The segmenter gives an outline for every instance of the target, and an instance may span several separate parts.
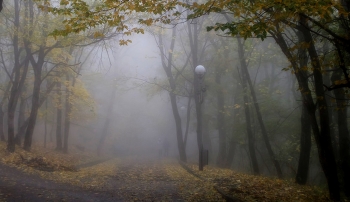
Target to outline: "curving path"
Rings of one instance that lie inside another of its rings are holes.
[[[43,179],[38,176],[24,173],[14,168],[5,165],[0,163],[0,201],[33,201],[37,202],[46,201],[82,201],[86,202],[99,201],[124,201],[124,199],[111,192],[95,192],[92,190],[85,190],[81,188],[72,186],[73,185],[62,184],[47,180]]]
[[[117,170],[115,175],[109,177],[106,186],[97,188],[93,190],[89,190],[67,184],[58,183],[53,181],[43,179],[38,176],[25,173],[13,168],[0,163],[0,201],[33,201],[37,202],[44,201],[72,201],[77,202],[81,201],[88,202],[92,201],[94,202],[101,201],[105,202],[110,201],[183,201],[178,193],[176,182],[170,180],[162,166],[162,162],[156,159],[152,160],[147,160],[140,158],[127,158],[121,160],[118,164]]]

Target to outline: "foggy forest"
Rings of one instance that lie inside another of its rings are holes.
[[[285,1],[277,0],[255,1],[218,0],[0,0],[0,199],[6,201],[350,201],[350,141],[348,112],[350,79],[349,74],[350,59],[350,2],[346,0],[307,0]]]

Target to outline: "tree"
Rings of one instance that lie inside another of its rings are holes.
[[[170,100],[174,118],[176,127],[176,133],[177,143],[180,159],[181,161],[186,162],[187,160],[185,142],[185,140],[183,136],[182,125],[178,107],[177,104],[177,94],[176,96],[177,89],[176,80],[178,76],[174,76],[172,70],[174,68],[173,53],[175,50],[175,43],[177,32],[176,28],[172,28],[171,42],[168,48],[167,48],[165,43],[163,39],[162,33],[158,33],[158,37],[157,41],[161,57],[161,62],[165,73],[166,73],[170,88],[169,93]],[[178,72],[179,76],[184,69],[184,68],[181,69],[183,70]],[[183,66],[186,67],[186,64]]]
[[[256,155],[255,146],[255,135],[252,130],[251,118],[251,114],[249,104],[250,102],[248,94],[248,77],[246,69],[247,69],[246,58],[244,54],[243,45],[241,41],[241,38],[237,37],[238,45],[239,49],[238,52],[240,60],[240,69],[241,79],[243,90],[244,96],[243,94],[244,103],[244,107],[246,123],[246,128],[247,132],[248,142],[249,153],[253,169],[253,173],[257,175],[259,175],[260,174],[259,167]]]
[[[226,144],[227,134],[225,121],[225,99],[224,90],[223,86],[221,82],[222,78],[223,77],[225,68],[228,68],[228,62],[227,62],[229,51],[228,49],[224,49],[223,54],[221,61],[225,62],[222,64],[215,65],[215,82],[217,86],[218,89],[216,90],[217,94],[217,127],[219,135],[219,150],[217,158],[217,165],[221,167],[225,167],[227,163],[227,151]],[[217,45],[211,38],[210,42],[214,47],[217,50],[219,50],[218,46],[223,47],[226,45],[224,40],[220,40],[221,43]]]
[[[5,89],[1,103],[1,112],[2,112],[8,98],[7,126],[9,135],[8,142],[8,150],[13,152],[15,148],[15,144],[21,144],[21,139],[25,136],[24,148],[30,151],[33,132],[37,118],[38,110],[56,84],[56,82],[49,79],[55,72],[55,70],[65,65],[68,62],[57,59],[62,56],[54,53],[61,51],[67,47],[75,47],[74,45],[86,46],[94,42],[98,42],[106,38],[94,38],[87,32],[85,37],[76,35],[68,37],[56,37],[56,39],[48,34],[58,25],[59,18],[55,18],[45,10],[41,13],[37,8],[35,2],[31,1],[14,1],[13,5],[9,3],[9,10],[13,9],[13,14],[5,13],[5,20],[8,31],[1,32],[5,36],[1,38],[2,42],[11,45],[12,50],[5,53],[1,48],[1,63],[6,74],[10,82]],[[30,96],[32,100],[27,102],[31,104],[30,112],[30,116],[26,118],[23,113],[26,100],[23,96]],[[20,111],[18,120],[18,132],[15,137],[15,113],[18,106]],[[101,28],[99,32],[104,33],[108,32],[108,29]],[[0,112],[1,123],[3,123],[3,113]],[[34,76],[34,86],[30,81]],[[41,85],[46,82],[46,88]],[[30,87],[24,89],[25,85]],[[12,53],[12,56],[7,53]],[[13,66],[13,68],[8,67]]]
[[[169,23],[168,11],[176,9],[176,4],[190,9],[192,13],[188,12],[188,19],[192,19],[215,12],[228,15],[233,19],[223,21],[221,17],[216,24],[208,27],[208,30],[222,31],[229,36],[239,36],[245,39],[255,37],[263,40],[268,36],[275,40],[290,63],[302,94],[303,104],[308,115],[318,150],[319,159],[328,183],[329,192],[332,199],[336,200],[340,199],[336,162],[331,142],[330,111],[324,90],[333,90],[350,86],[350,81],[346,67],[350,65],[349,56],[350,49],[349,36],[349,4],[344,1],[313,1],[304,2],[267,0],[269,1],[231,1],[227,0],[215,1],[210,0],[203,3],[195,2],[191,3],[179,1],[162,2],[158,1],[129,1],[119,5],[119,2],[105,1],[89,4],[80,1],[75,4],[69,4],[69,1],[61,1],[62,5],[60,8],[50,7],[49,10],[54,13],[64,13],[70,15],[65,22],[66,26],[64,30],[57,30],[55,34],[67,35],[71,33],[83,31],[91,27],[95,27],[105,24],[116,27],[118,31],[128,34],[132,32],[143,33],[142,29],[138,27],[134,29],[126,24],[125,16],[134,16],[128,14],[142,14],[141,20],[137,22],[148,25],[157,22]],[[255,109],[262,132],[271,157],[276,160],[266,140],[267,134],[260,112],[259,106],[255,104]],[[323,43],[324,40],[331,44],[332,58],[326,61],[326,56],[317,50],[317,46]],[[190,38],[193,68],[198,64],[198,41],[194,38]],[[330,86],[325,81],[325,74],[330,70],[338,70],[342,73]],[[306,65],[298,62],[295,52],[299,47],[303,49],[310,59]],[[346,154],[340,158],[346,162],[350,161],[345,157],[349,155],[348,135],[343,135],[344,140],[339,147]],[[177,24],[181,11],[173,11]],[[297,30],[303,37],[302,41],[295,40]],[[308,153],[308,144],[306,140],[304,153]],[[201,151],[201,137],[198,137],[198,146]],[[281,174],[279,167],[275,161],[277,173]],[[344,186],[350,185],[346,176]],[[347,173],[346,166],[342,167],[343,173]],[[340,117],[347,118],[340,111]],[[109,9],[114,9],[114,13],[109,13]],[[193,33],[197,32],[195,23]],[[257,103],[253,93],[253,102]],[[197,114],[197,119],[201,119],[201,115]],[[197,130],[201,134],[201,125]],[[344,189],[346,195],[350,189]],[[248,83],[251,91],[253,85]],[[294,46],[290,46],[294,42],[298,44]],[[338,123],[340,127],[343,123]],[[346,132],[344,127],[342,131]]]
[[[68,52],[69,56],[75,54],[73,65],[69,65],[70,61],[69,57],[66,59],[66,65],[61,73],[61,79],[65,79],[60,82],[63,82],[65,87],[64,114],[64,118],[63,145],[62,149],[64,153],[69,153],[69,148],[70,126],[73,120],[79,119],[81,112],[86,111],[79,108],[85,108],[89,110],[85,110],[94,113],[94,102],[83,84],[79,79],[80,73],[83,69],[84,65],[94,50],[94,48],[92,48],[86,53],[84,46],[80,48],[69,47]],[[89,118],[85,115],[85,121]]]
[[[69,37],[53,37],[48,35],[55,27],[49,21],[52,15],[47,12],[48,8],[44,9],[43,16],[38,16],[43,18],[44,29],[40,31],[33,28],[36,31],[31,31],[32,41],[30,42],[32,46],[26,46],[26,53],[27,53],[34,72],[34,84],[31,110],[25,135],[24,149],[30,150],[32,142],[33,131],[36,123],[38,110],[40,106],[40,89],[44,79],[56,68],[66,65],[70,72],[72,72],[71,64],[68,64],[70,56],[63,54],[58,57],[63,56],[63,60],[56,60],[54,51],[66,49],[66,53],[73,53],[74,49],[78,45],[82,47],[108,39],[116,34],[107,34],[111,30],[101,27],[98,32],[106,36],[104,37],[86,32],[85,35],[72,35]],[[67,90],[66,94],[65,115],[66,115],[64,127],[63,148],[66,152],[68,148],[69,118],[70,109],[70,103],[67,103],[71,92]],[[47,65],[52,62],[51,70],[45,75],[43,75],[43,71],[44,65]],[[33,43],[38,42],[34,36],[42,36],[45,42]],[[62,76],[67,76],[67,71]],[[54,18],[51,18],[51,20],[58,20]],[[77,73],[79,75],[79,71],[79,67]],[[74,70],[72,74],[76,74]],[[31,9],[34,9],[33,4]],[[73,87],[74,85],[74,78],[73,80]]]
[[[57,104],[56,121],[56,150],[60,151],[63,149],[62,144],[62,106],[62,92],[61,82],[57,82],[56,88],[57,100]]]
[[[272,1],[267,4],[267,2],[254,2],[247,4],[237,2],[213,1],[209,1],[204,4],[193,4],[194,13],[191,17],[200,16],[209,12],[223,12],[231,14],[236,17],[234,21],[223,23],[219,22],[214,26],[209,27],[208,30],[214,29],[226,31],[226,34],[233,35],[240,35],[245,38],[256,37],[263,39],[270,33],[278,34],[289,28],[296,28],[302,33],[309,46],[307,47],[308,53],[312,60],[310,64],[313,68],[313,74],[318,105],[312,106],[313,101],[311,97],[307,97],[308,110],[312,123],[314,134],[317,144],[320,157],[320,161],[327,179],[331,198],[336,200],[340,200],[339,188],[336,165],[332,149],[330,138],[329,118],[325,96],[323,89],[322,66],[320,62],[321,59],[316,51],[314,42],[315,36],[328,40],[339,50],[338,53],[339,58],[344,58],[344,53],[348,53],[349,49],[348,44],[348,32],[345,33],[336,27],[326,26],[348,20],[343,16],[349,16],[345,7],[339,2],[326,1],[321,3],[319,2],[309,2],[306,4],[295,4],[295,2],[282,2]],[[347,71],[340,66],[343,70],[345,80],[342,86],[336,83],[326,89],[330,90],[343,87],[347,85]],[[319,130],[317,120],[313,117],[317,108],[320,118],[320,126],[321,130]],[[281,44],[281,37],[275,37],[277,43]],[[298,79],[300,85],[305,89],[306,85],[301,85],[302,81]],[[315,32],[316,28],[323,30]],[[293,60],[292,56],[287,59]]]
[[[308,176],[311,146],[311,129],[310,125],[311,125],[308,115],[307,102],[303,95],[301,95],[302,99],[302,112],[300,121],[301,123],[300,146],[300,152],[297,173],[295,179],[296,182],[300,184],[306,184]],[[299,67],[303,67],[307,66],[308,60],[307,53],[305,49],[300,47],[298,50],[299,62]],[[307,73],[302,70],[301,70],[296,74],[300,74],[305,76],[298,76],[301,77],[299,78],[304,80],[305,84],[308,82],[306,77],[305,74]],[[304,40],[303,36],[301,33],[297,33],[298,40],[301,44]],[[288,50],[284,51],[288,53]],[[300,92],[303,93],[305,92]]]
[[[270,158],[274,164],[278,177],[281,178],[283,177],[281,168],[279,163],[277,159],[276,158],[271,146],[269,138],[267,132],[261,113],[258,101],[257,100],[255,91],[253,87],[252,83],[247,67],[248,66],[244,64],[245,63],[245,59],[242,63],[243,63],[243,66],[241,71],[243,72],[244,77],[243,77],[247,82],[249,86],[250,93],[252,97],[252,99],[257,116],[258,121],[260,126],[264,141],[269,154]],[[239,52],[243,52],[243,46],[240,41],[239,39],[238,42]],[[245,58],[243,54],[241,57],[241,61]]]
[[[11,88],[10,93],[8,104],[8,140],[7,149],[10,153],[15,151],[15,136],[14,132],[15,126],[15,111],[20,94],[23,87],[26,76],[29,66],[29,56],[21,57],[21,53],[25,50],[19,47],[20,39],[19,40],[20,26],[20,7],[18,1],[14,1],[14,23],[15,33],[13,38],[14,58],[14,66],[13,71],[14,77]],[[29,17],[28,12],[25,12],[25,17]],[[26,6],[29,7],[29,3],[27,1]]]
[[[87,1],[74,1],[74,4],[69,0],[60,0],[60,6],[52,5],[50,1],[46,0],[40,0],[37,2],[41,2],[40,8],[54,14],[62,15],[66,17],[63,22],[65,26],[64,29],[57,29],[51,34],[58,36],[67,36],[72,33],[78,33],[86,31],[92,28],[96,28],[107,25],[114,28],[117,32],[122,33],[127,36],[131,35],[133,33],[144,33],[142,26],[135,26],[135,22],[145,25],[150,25],[153,23],[160,22],[169,23],[168,15],[166,12],[175,9],[177,2],[175,1],[170,1],[166,3],[161,1],[148,0],[142,1],[126,1],[118,2],[106,0],[89,2]],[[119,39],[120,45],[126,45],[132,41],[130,39]],[[100,36],[104,34],[95,29],[94,36]],[[179,13],[174,13],[175,15],[179,15]],[[155,16],[150,16],[152,14]]]
[[[116,80],[114,78],[113,84],[111,87],[112,89],[111,96],[109,99],[110,102],[109,103],[107,109],[107,116],[103,126],[100,138],[98,143],[97,150],[97,155],[101,155],[102,147],[103,149],[104,142],[108,134],[108,131],[109,127],[112,117],[114,108],[114,104],[116,95],[117,88],[116,84]]]

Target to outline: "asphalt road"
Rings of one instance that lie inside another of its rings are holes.
[[[53,201],[96,202],[100,201],[107,202],[111,201],[115,202],[120,201],[183,201],[179,195],[176,187],[176,183],[169,180],[164,171],[161,164],[156,161],[150,163],[149,161],[123,161],[118,169],[119,171],[116,175],[111,177],[108,181],[106,187],[98,187],[93,190],[89,190],[68,184],[64,184],[44,179],[37,175],[25,173],[16,169],[0,163],[0,201],[33,201],[37,202],[46,201]]]
[[[96,202],[101,201],[126,201],[121,197],[112,192],[95,192],[92,190],[85,190],[81,188],[66,184],[62,184],[40,178],[39,176],[27,174],[20,171],[14,168],[5,165],[0,163],[0,201],[33,201],[37,202],[46,201],[74,201],[78,202],[81,201],[88,202],[92,201]]]

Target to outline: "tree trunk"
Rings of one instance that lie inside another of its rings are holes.
[[[25,116],[26,104],[26,99],[22,96],[21,96],[19,108],[18,123],[18,128],[20,128],[23,124],[25,120]],[[22,94],[25,90],[25,86],[22,90]]]
[[[169,91],[169,95],[172,108],[173,114],[175,120],[177,137],[177,142],[180,158],[181,161],[186,162],[187,162],[187,159],[185,147],[183,139],[182,129],[181,124],[181,120],[178,109],[176,101],[176,96],[174,93],[170,92]]]
[[[223,67],[227,67],[228,65],[227,60],[229,57],[229,53],[228,49],[225,49],[221,58],[220,58],[222,62],[220,65],[216,65],[215,68],[215,83],[217,84],[218,88],[216,91],[217,99],[216,98],[217,103],[217,107],[216,111],[217,115],[216,129],[218,130],[219,140],[219,144],[218,146],[219,150],[218,155],[216,161],[217,166],[222,167],[226,167],[227,161],[227,145],[226,141],[227,135],[225,120],[225,111],[224,107],[225,103],[225,98],[223,90],[223,87],[221,83],[221,78],[223,74]],[[219,44],[212,39],[208,39],[215,49],[219,49],[219,46],[224,46],[227,44],[226,41],[220,38],[221,40],[220,39],[221,44]]]
[[[19,43],[19,39],[18,35],[19,29],[19,23],[20,13],[19,2],[15,0],[14,1],[14,25],[16,29],[14,32],[13,40],[14,54],[14,80],[13,80],[8,103],[8,118],[7,122],[8,130],[8,136],[7,149],[10,153],[15,151],[15,120],[14,122],[15,115],[15,111],[17,104],[18,99],[20,92],[19,86],[20,78],[20,64],[19,59],[20,61]]]
[[[350,198],[350,150],[349,146],[350,144],[350,140],[348,128],[347,115],[347,107],[345,99],[344,90],[337,90],[337,92],[334,92],[337,100],[337,105],[340,109],[336,112],[338,112],[338,116],[339,138],[339,150],[340,166],[342,171],[343,177],[343,189],[346,197]],[[348,52],[343,54],[344,50],[337,48],[339,57],[341,62],[340,65],[344,71],[346,69],[344,59],[346,58],[342,55],[349,57],[349,50],[345,50]],[[350,10],[350,4],[349,0],[341,0],[342,5],[348,13]],[[349,27],[347,23],[342,23],[341,25],[344,32],[347,32],[349,37]],[[344,22],[349,19],[349,15],[347,16],[341,16],[341,18],[344,18]],[[348,74],[343,74],[346,75]]]
[[[331,137],[331,141],[335,159],[339,159],[339,155],[341,155],[338,153],[339,149],[339,139],[337,135],[336,134],[336,124],[335,117],[336,115],[334,110],[334,106],[332,106],[334,102],[333,101],[332,95],[327,95],[325,94],[326,103],[328,103],[328,107],[329,127],[330,132],[329,136]],[[323,73],[323,85],[326,86],[330,86],[332,85],[331,76],[333,76],[327,73]],[[323,48],[323,53],[320,54],[325,54],[325,55],[330,52],[330,50],[327,46],[327,44],[326,42]],[[323,67],[325,68],[324,70],[325,72],[329,72],[333,70],[329,67]]]
[[[250,88],[250,92],[252,96],[253,101],[255,110],[257,115],[257,117],[261,130],[264,142],[269,155],[275,167],[277,174],[277,175],[279,178],[283,178],[282,170],[278,161],[276,158],[271,145],[268,135],[262,116],[260,109],[259,104],[257,100],[255,90],[250,77],[247,67],[245,66],[246,67],[242,70],[245,71],[246,77],[247,80]]]
[[[37,62],[35,62],[33,55],[29,55],[31,56],[30,60],[34,71],[34,82],[32,98],[32,104],[27,129],[25,135],[24,143],[23,147],[25,151],[30,151],[32,143],[32,138],[34,130],[36,123],[38,111],[41,104],[40,99],[41,79],[42,69],[44,62],[45,53],[43,48],[41,46],[38,52]],[[27,54],[31,54],[31,52],[30,47],[26,47]]]
[[[56,149],[57,151],[61,151],[63,150],[62,143],[62,106],[62,94],[61,90],[62,90],[60,81],[59,83],[58,81],[57,86],[57,96],[58,101],[57,105],[58,105],[56,117],[56,124],[57,122],[56,129]]]
[[[236,127],[239,125],[238,114],[240,110],[239,108],[233,108],[232,112],[232,119],[229,121],[232,123],[231,126],[231,139],[229,144],[229,148],[226,160],[225,167],[227,168],[231,168],[237,146],[236,133]],[[231,106],[235,106],[238,102],[237,103],[238,99],[236,98],[240,97],[240,88],[242,88],[238,85],[236,85],[235,95],[234,93],[233,97],[234,98],[232,103]],[[234,77],[235,75],[235,73],[231,73],[233,74]]]
[[[39,106],[40,106],[39,101],[40,92],[41,78],[41,67],[40,70],[34,70],[35,77],[34,84],[32,99],[32,104],[31,111],[27,128],[25,135],[24,146],[23,145],[24,150],[29,151],[30,151],[32,143],[32,138],[34,130],[36,123]]]
[[[176,133],[177,143],[180,159],[182,161],[186,162],[187,160],[183,134],[182,130],[181,119],[179,114],[178,107],[176,101],[176,96],[173,92],[177,89],[176,88],[175,80],[171,71],[173,61],[172,57],[173,59],[172,51],[165,51],[164,48],[163,38],[162,37],[160,33],[158,36],[159,43],[160,45],[158,46],[161,54],[161,58],[162,66],[167,76],[170,87],[169,98],[170,96],[171,105],[175,122],[176,128]],[[176,27],[174,27],[172,31],[170,50],[174,50],[175,45],[176,33]],[[168,53],[168,57],[166,60],[165,54]]]
[[[301,125],[300,148],[298,167],[295,180],[297,184],[306,184],[308,178],[309,168],[310,155],[311,149],[311,124],[309,118],[307,106],[307,101],[305,100],[303,95],[301,95],[302,99],[302,104]],[[308,60],[307,51],[303,48],[299,48],[298,51],[299,63],[299,67],[303,67],[307,66]],[[303,43],[305,40],[302,33],[299,30],[297,34],[299,43]],[[303,79],[303,81],[307,86],[308,81],[306,76],[300,76],[300,79]],[[302,75],[304,73],[301,69],[295,74],[300,75],[298,74]]]
[[[11,82],[8,82],[7,86],[0,103],[0,141],[5,141],[5,133],[4,135],[5,126],[4,124],[5,114],[3,110],[3,106],[5,102],[6,101],[7,101],[11,88]],[[13,74],[12,73],[8,81],[12,80],[13,76]]]
[[[48,106],[48,102],[46,99],[45,104],[45,112],[44,127],[44,148],[46,148],[47,142],[47,130],[48,116],[47,118],[48,112],[47,114]]]
[[[251,127],[252,123],[251,122],[250,112],[249,103],[248,91],[247,76],[245,70],[244,72],[244,68],[246,68],[245,57],[243,46],[241,43],[240,37],[237,37],[238,45],[239,49],[238,51],[240,62],[241,71],[240,72],[241,76],[241,80],[243,91],[243,99],[244,105],[243,103],[246,121],[246,126],[248,141],[248,148],[254,175],[259,175],[260,173],[257,159],[255,149],[255,135],[252,130]]]
[[[26,77],[29,64],[27,63],[30,62],[26,59],[22,73],[22,75],[20,75],[21,71],[20,72],[20,67],[17,67],[18,69],[15,74],[15,81],[14,81],[11,89],[10,96],[8,104],[8,150],[13,153],[15,149],[15,145],[18,140],[16,140],[15,135],[15,121],[14,123],[15,115],[15,111],[17,107],[17,104],[23,88]],[[20,132],[16,135],[20,138]],[[20,112],[23,111],[23,109],[20,109]],[[21,117],[21,113],[19,118],[24,118],[22,117]],[[20,122],[24,120],[19,120]]]
[[[310,32],[308,26],[306,19],[302,16],[300,16],[301,22],[300,30],[303,34],[305,38],[305,41],[309,44],[308,48],[308,52],[311,59],[311,63],[313,68],[313,74],[315,90],[316,95],[317,99],[317,106],[319,114],[320,128],[320,132],[315,135],[316,144],[318,145],[319,158],[324,172],[327,179],[330,196],[331,200],[340,200],[340,195],[337,166],[332,146],[330,134],[330,125],[328,109],[327,100],[326,102],[323,84],[322,71],[320,62],[318,59],[318,55]]]
[[[16,141],[15,139],[16,143],[21,140],[22,137],[24,137],[26,131],[29,123],[30,117],[28,117],[23,123],[18,130],[18,133],[16,137]],[[46,102],[47,97],[53,89],[55,85],[55,82],[54,82],[50,84],[46,90],[46,91],[40,99],[39,104],[39,108],[44,102],[45,100]],[[18,140],[17,139],[18,138],[20,138],[20,140]]]
[[[331,199],[338,201],[340,200],[339,187],[339,183],[337,173],[336,164],[331,143],[331,139],[329,136],[329,122],[327,116],[328,112],[324,97],[323,88],[322,74],[317,63],[319,62],[315,56],[313,52],[314,50],[310,50],[309,53],[312,60],[312,65],[316,65],[314,68],[315,87],[317,88],[316,92],[319,102],[321,99],[321,102],[317,104],[319,108],[323,108],[320,111],[320,119],[321,131],[318,125],[317,119],[315,114],[316,110],[316,106],[313,100],[311,91],[308,86],[307,75],[304,75],[304,72],[300,70],[298,66],[294,60],[292,55],[281,33],[271,33],[283,52],[289,60],[295,73],[299,86],[301,92],[303,97],[303,102],[306,106],[311,124],[312,129],[318,150],[319,160],[327,180],[328,186],[329,191]],[[311,35],[305,27],[303,27],[307,25],[298,26],[298,30],[302,32],[305,38],[305,42],[309,42],[311,49],[315,48],[314,47],[312,41]]]
[[[18,130],[18,132],[16,136],[15,141],[17,145],[21,145],[22,143],[22,138],[24,137],[25,133],[26,130],[28,125],[29,120],[29,116],[23,123]]]
[[[71,108],[70,99],[71,93],[69,90],[69,84],[67,84],[66,89],[65,106],[65,111],[64,128],[63,145],[63,151],[64,153],[68,153],[68,147],[69,139],[70,124]],[[66,82],[69,83],[70,83],[70,80],[68,75],[66,75]]]
[[[192,95],[193,97],[192,93],[192,89],[189,94],[187,105],[186,116],[186,122],[184,138],[183,142],[185,150],[186,150],[187,141],[188,137],[189,129],[190,122],[191,108],[192,108],[191,105]]]
[[[301,124],[300,146],[300,152],[298,166],[296,177],[295,179],[296,183],[304,185],[307,182],[309,169],[309,165],[311,146],[311,130],[309,117],[306,104],[303,103],[302,107]]]
[[[111,119],[112,119],[114,107],[115,101],[116,92],[117,88],[116,89],[116,84],[114,81],[113,83],[111,96],[109,101],[110,101],[106,110],[107,110],[107,116],[105,121],[104,124],[101,135],[99,141],[97,149],[97,155],[101,155],[101,153],[105,140],[108,134],[108,131]]]
[[[257,117],[261,130],[264,142],[265,142],[266,148],[271,159],[275,167],[277,174],[278,177],[281,178],[283,177],[282,170],[278,161],[276,158],[271,146],[265,125],[263,121],[258,102],[256,96],[255,90],[250,77],[246,63],[244,58],[244,61],[242,61],[243,65],[241,65],[243,75],[245,75],[244,79],[246,79],[250,89],[250,93],[251,93]],[[238,41],[239,52],[243,52],[244,53],[243,45],[240,40],[239,36],[238,38],[237,37]]]
[[[4,130],[4,113],[2,109],[2,106],[0,106],[0,139],[1,141],[5,141]]]
[[[347,100],[344,91],[341,87],[340,89],[335,89],[333,92],[336,99],[337,109],[336,107],[337,117],[338,132],[339,140],[339,163],[341,174],[342,183],[344,194],[348,197],[350,197],[350,151],[349,147],[350,143],[349,136],[349,132],[347,120]],[[342,71],[336,71],[333,74],[332,81],[341,80]]]
[[[215,80],[216,84],[218,84],[219,88],[217,91],[217,126],[219,137],[219,150],[217,158],[217,162],[216,162],[219,167],[224,167],[226,162],[226,137],[225,122],[224,111],[225,113],[224,104],[224,97],[223,90],[221,86],[221,80],[220,82],[221,76],[221,72],[220,70],[216,70],[215,77],[216,75]]]
[[[29,116],[28,125],[26,129],[23,148],[27,151],[30,151],[32,143],[32,138],[37,119],[38,110],[40,106],[40,91],[42,79],[41,77],[42,71],[43,66],[45,62],[44,59],[46,55],[45,51],[43,46],[40,46],[37,51],[35,58],[32,52],[32,46],[30,42],[26,38],[24,41],[24,46],[27,56],[28,57],[34,72],[34,82],[32,98],[32,102],[31,111]],[[28,0],[26,3],[26,20],[28,20],[28,26],[32,26],[34,22],[34,4],[32,0]],[[27,34],[32,37],[33,31],[29,30]]]
[[[22,95],[21,97],[19,107],[18,125],[18,130],[17,134],[15,138],[15,143],[19,146],[21,146],[21,144],[23,136],[23,132],[21,131],[21,127],[22,127],[25,121],[25,116],[26,100]],[[22,92],[22,94],[25,90],[25,87],[23,87]]]
[[[227,168],[231,168],[232,163],[234,158],[235,152],[237,145],[237,144],[233,137],[232,137],[229,144],[229,148],[225,164],[226,169]]]

